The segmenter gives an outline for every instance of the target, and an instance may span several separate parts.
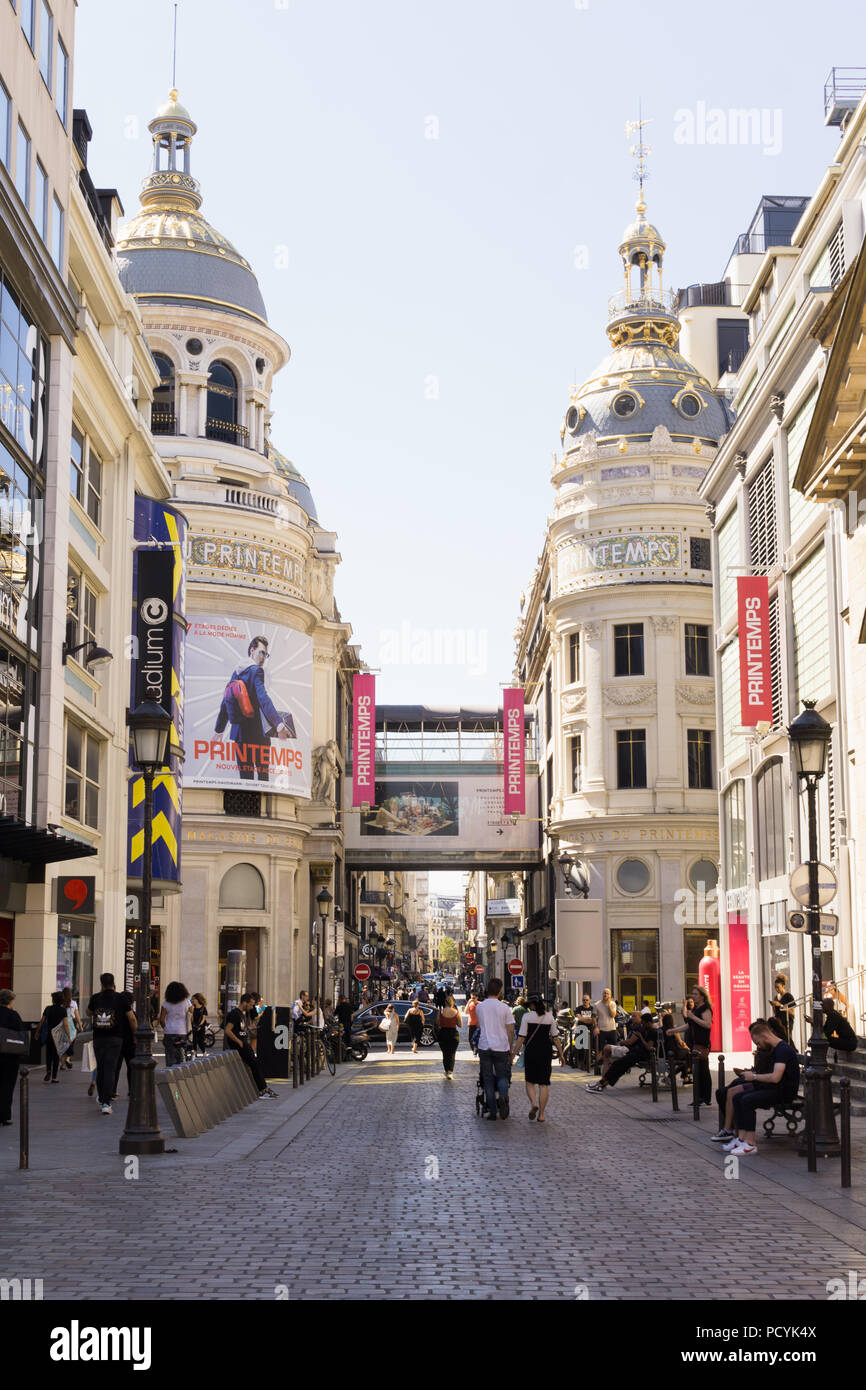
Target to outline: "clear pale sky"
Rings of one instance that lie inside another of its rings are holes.
[[[823,125],[823,83],[833,64],[866,65],[866,24],[849,0],[703,4],[624,0],[180,0],[177,86],[198,125],[191,168],[203,186],[205,216],[235,243],[257,272],[271,323],[290,343],[294,357],[275,385],[273,439],[309,480],[323,525],[339,533],[338,603],[377,678],[379,702],[494,704],[511,675],[519,595],[534,570],[552,497],[549,468],[572,381],[582,381],[604,354],[607,297],[622,283],[617,247],[637,195],[625,126],[642,104],[651,151],[647,208],[667,241],[666,282],[670,287],[720,278],[730,248],[763,194],[810,194],[832,156],[839,132]],[[171,4],[164,0],[80,0],[77,12],[75,104],[87,108],[94,130],[89,164],[97,186],[117,186],[129,216],[151,159],[147,123],[171,86]],[[753,144],[698,143],[701,110],[755,107],[764,111],[768,137]]]

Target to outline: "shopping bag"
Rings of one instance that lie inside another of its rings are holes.
[[[82,1051],[81,1069],[83,1072],[92,1073],[96,1068],[96,1063],[94,1047],[92,1042],[88,1042],[84,1044]]]
[[[67,1032],[67,1026],[68,1020],[64,1020],[51,1029],[51,1035],[59,1056],[62,1057],[71,1045],[72,1040]],[[74,1031],[69,1023],[69,1027],[70,1033]]]

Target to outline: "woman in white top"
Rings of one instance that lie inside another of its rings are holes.
[[[537,996],[530,1001],[530,1007],[521,1020],[520,1030],[513,1056],[517,1057],[524,1045],[526,1049],[525,1066],[525,1088],[530,1104],[529,1119],[542,1123],[549,1096],[551,1073],[552,1053],[555,1048],[561,1066],[566,1064],[554,1015],[546,1008],[543,1000]]]
[[[388,1026],[384,1029],[386,1041],[386,1050],[389,1055],[394,1055],[399,1029],[399,1016],[392,1004],[388,1004],[383,1017],[383,1026],[386,1022]]]
[[[180,1046],[185,1040],[190,1028],[190,1020],[192,1009],[189,992],[181,982],[172,982],[166,987],[164,999],[159,1016],[159,1025],[164,1029],[165,1063],[167,1067],[180,1064],[185,1060]]]

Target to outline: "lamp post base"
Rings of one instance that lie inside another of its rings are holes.
[[[823,1058],[815,1055],[815,1060],[804,1070],[804,1080],[807,1085],[807,1107],[810,1089],[814,1104],[814,1115],[812,1119],[815,1132],[815,1152],[817,1157],[840,1157],[841,1147],[836,1127],[831,1084],[832,1070]],[[812,1039],[813,1055],[827,1049],[825,1042],[817,1045]],[[809,1150],[806,1142],[802,1147],[798,1147],[798,1156],[809,1156]]]
[[[155,1076],[156,1063],[151,1050],[153,1034],[151,1028],[138,1028],[136,1038],[137,1052],[130,1062],[130,1097],[126,1125],[119,1142],[119,1152],[124,1155],[158,1154],[165,1152],[165,1141],[159,1126],[156,1101]]]

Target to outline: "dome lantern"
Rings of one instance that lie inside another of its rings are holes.
[[[199,183],[190,175],[190,147],[197,128],[188,111],[179,102],[177,89],[171,89],[169,99],[157,112],[148,127],[153,139],[153,156],[152,173],[143,181],[141,201],[143,207],[156,205],[198,210],[202,201]]]

